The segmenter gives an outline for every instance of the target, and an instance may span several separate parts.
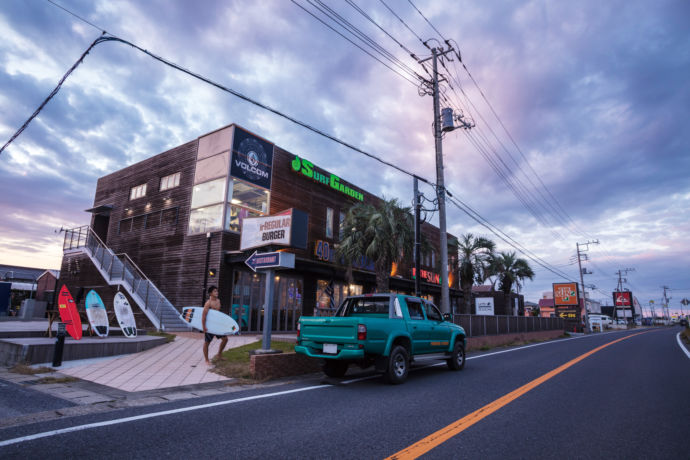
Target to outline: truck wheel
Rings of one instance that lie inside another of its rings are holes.
[[[387,369],[384,375],[387,381],[392,384],[402,384],[407,378],[409,370],[409,355],[407,349],[404,347],[399,345],[394,347],[390,354]]]
[[[451,358],[447,360],[447,364],[450,370],[460,370],[464,368],[465,362],[465,350],[462,342],[459,340],[455,342],[452,354],[451,353]]]
[[[348,363],[343,361],[337,360],[327,359],[324,364],[322,368],[323,372],[329,377],[339,378],[344,376],[347,371],[348,367]]]

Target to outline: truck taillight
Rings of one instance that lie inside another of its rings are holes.
[[[357,334],[357,339],[360,340],[366,340],[366,336],[367,332],[366,326],[364,324],[360,324],[358,325]]]
[[[297,328],[297,335],[296,337],[298,341],[300,338],[301,325],[298,321]]]

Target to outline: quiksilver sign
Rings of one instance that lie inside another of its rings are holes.
[[[363,201],[363,193],[344,184],[337,175],[329,173],[318,168],[311,162],[295,155],[291,163],[292,169],[296,172],[330,188],[335,190],[359,201]]]
[[[236,127],[234,133],[231,166],[231,176],[238,178],[263,188],[267,189],[271,189],[271,176],[273,156],[273,144],[259,138],[240,128]]]

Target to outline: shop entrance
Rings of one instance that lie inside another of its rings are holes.
[[[265,284],[265,274],[236,270],[233,277],[232,302],[230,313],[240,326],[243,332],[263,332],[263,319]],[[301,315],[302,309],[303,282],[302,278],[278,273],[275,277],[274,288],[274,302],[272,314],[272,331],[279,332],[296,332],[297,321]]]

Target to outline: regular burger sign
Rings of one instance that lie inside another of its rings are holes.
[[[259,247],[272,245],[290,247],[301,249],[306,249],[307,243],[307,230],[308,216],[305,212],[292,208],[271,216],[243,219],[241,232],[240,249],[245,250]]]

